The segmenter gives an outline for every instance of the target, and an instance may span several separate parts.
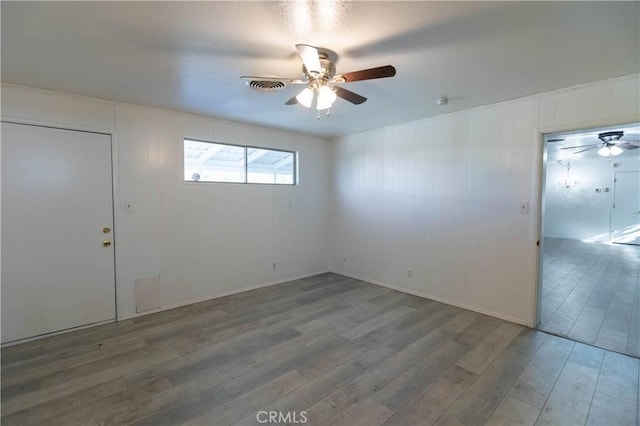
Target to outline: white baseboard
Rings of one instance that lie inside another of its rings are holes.
[[[2,343],[0,346],[4,348],[33,341],[39,340],[62,334],[64,334],[81,330],[98,326],[116,322],[117,320],[115,318],[106,320],[93,323],[48,333],[22,339],[20,339]]]
[[[472,311],[507,321],[528,327],[530,327],[527,321],[481,308],[476,307],[455,301],[421,292],[389,284],[352,274],[334,270],[330,272],[377,285],[397,291],[435,301]]]
[[[173,309],[180,307],[215,299],[248,291],[280,284],[321,274],[331,272],[328,270],[323,270],[323,271],[291,277],[279,280],[263,283],[256,285],[245,287],[224,292],[216,293],[211,295],[176,303],[170,304],[157,309],[147,311],[139,313],[135,313],[118,317],[118,321],[122,321],[147,315]]]

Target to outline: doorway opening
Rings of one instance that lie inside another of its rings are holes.
[[[539,328],[544,331],[640,358],[640,122],[628,125],[549,134],[544,136],[542,203],[539,302]]]

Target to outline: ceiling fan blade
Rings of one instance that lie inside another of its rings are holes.
[[[396,69],[390,65],[384,66],[368,69],[346,73],[337,77],[342,77],[344,80],[344,82],[350,82],[373,79],[382,78],[392,77],[396,75]]]
[[[578,154],[595,148],[600,145],[594,145],[596,146],[591,146],[591,147],[574,152],[571,154]]]
[[[286,102],[285,105],[294,105],[299,103],[299,101],[297,99],[297,95],[293,97]]]
[[[249,80],[266,81],[283,82],[291,84],[306,84],[309,82],[305,80],[294,79],[281,77],[265,76],[240,76],[241,79]]]
[[[628,142],[632,141],[636,142],[640,142],[640,134],[629,133],[625,135],[623,135],[625,136],[618,141],[620,142]]]
[[[368,99],[356,93],[335,85],[334,90],[337,96],[346,100],[356,105],[364,103]]]
[[[625,143],[616,144],[616,146],[617,146],[623,149],[630,150],[636,149],[640,148],[640,146],[630,143],[625,142]]]
[[[308,73],[312,75],[317,76],[322,73],[322,68],[319,57],[318,50],[314,47],[309,45],[301,44],[297,44],[296,48],[303,63]]]
[[[588,148],[596,147],[602,145],[602,143],[597,143],[599,144],[585,145],[579,146],[563,147],[559,149],[563,150],[568,149],[585,148],[590,147]]]

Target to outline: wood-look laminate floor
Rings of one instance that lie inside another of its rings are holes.
[[[390,290],[334,274],[322,275],[222,298],[131,320],[74,332],[2,349],[2,425],[162,425],[185,424],[193,425],[262,424],[271,410],[287,415],[290,424],[306,419],[310,425],[416,425],[549,424],[637,425],[639,360],[472,312]]]
[[[604,348],[640,357],[640,246],[596,244],[572,240],[546,238],[543,247],[543,272],[541,322],[540,329]]]

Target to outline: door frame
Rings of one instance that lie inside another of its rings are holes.
[[[530,325],[533,329],[539,327],[541,318],[543,270],[542,257],[544,246],[544,221],[545,199],[546,169],[547,147],[545,141],[546,135],[551,133],[570,132],[596,128],[618,126],[638,123],[638,115],[627,115],[617,117],[598,119],[588,121],[539,127],[534,130],[535,149],[533,157],[533,166],[534,174],[532,182],[533,190],[532,192],[538,203],[538,207],[535,211],[534,224],[536,231],[537,245],[533,261],[535,276],[530,297],[533,302]]]
[[[114,297],[115,305],[114,319],[102,321],[98,323],[89,324],[58,331],[6,343],[1,346],[6,347],[51,336],[68,332],[72,330],[78,330],[102,324],[120,321],[119,312],[118,283],[117,250],[118,252],[117,235],[117,229],[120,227],[122,218],[115,213],[123,210],[120,201],[120,189],[118,183],[118,163],[117,134],[115,129],[109,129],[95,128],[78,125],[62,125],[55,123],[21,119],[9,118],[1,118],[0,122],[7,123],[72,131],[99,134],[109,136],[110,142],[111,185],[113,226],[112,231],[113,249],[114,280],[113,284],[114,288]]]

